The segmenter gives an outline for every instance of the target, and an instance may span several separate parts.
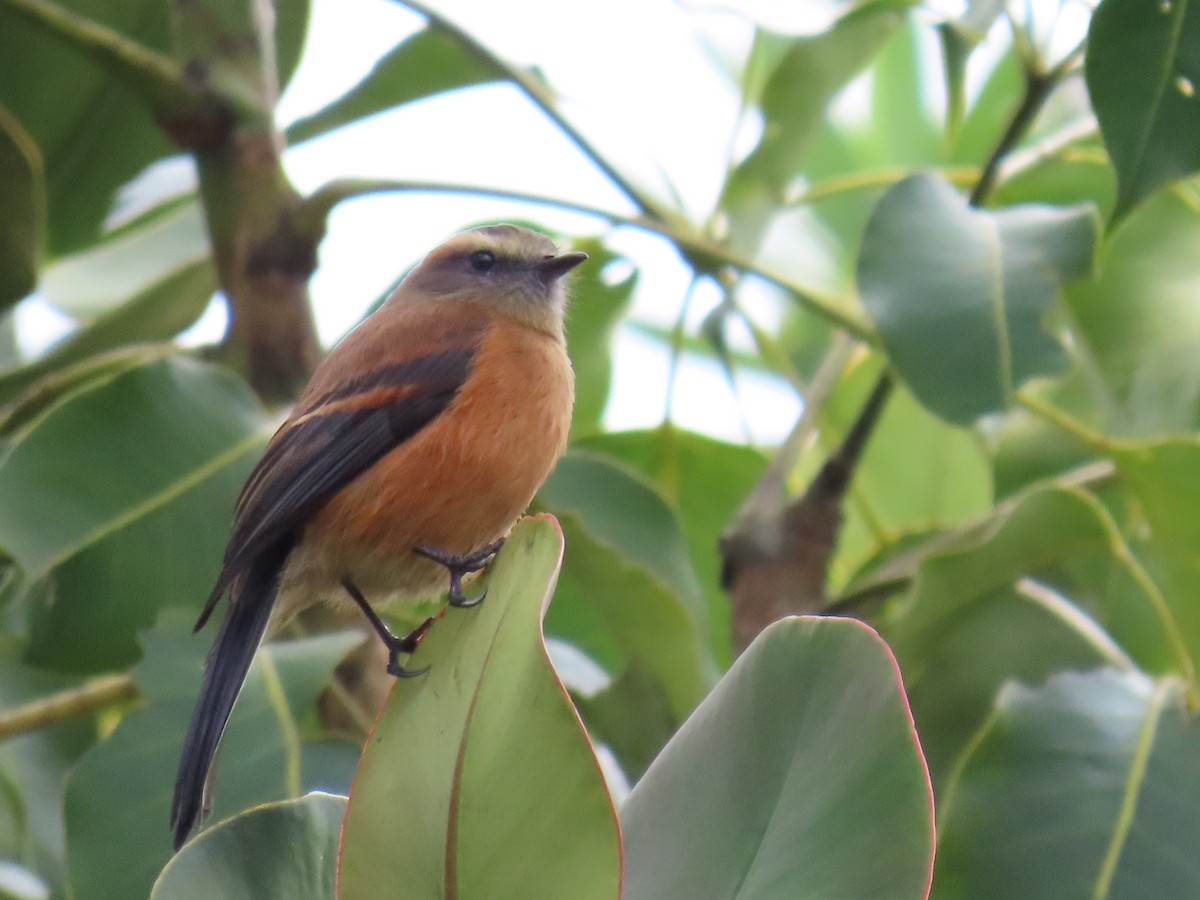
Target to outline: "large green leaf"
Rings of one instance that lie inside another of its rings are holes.
[[[347,798],[324,793],[311,793],[301,798],[262,805],[218,826],[186,846],[164,868],[152,890],[151,900],[282,900],[329,900],[335,889],[338,842]]]
[[[688,714],[714,681],[716,668],[707,643],[704,601],[676,517],[660,493],[644,478],[612,458],[589,451],[573,450],[564,457],[539,494],[538,505],[562,517],[571,547],[560,578],[558,599],[547,618],[548,631],[572,641],[615,675],[632,661],[639,661],[659,678],[679,721]]]
[[[1200,83],[1200,6],[1192,0],[1164,0],[1158,3],[1139,0],[1103,0],[1091,18],[1086,52],[1086,82],[1108,152],[1118,174],[1118,196],[1112,218],[1119,219],[1159,186],[1200,170],[1200,103],[1196,102]]]
[[[383,57],[363,80],[344,95],[316,113],[293,124],[286,132],[289,143],[296,144],[394,107],[425,97],[467,86],[499,80],[501,74],[443,30],[425,29],[404,40]]]
[[[883,631],[899,658],[936,783],[941,784],[971,736],[987,717],[997,690],[1008,679],[1038,681],[1060,669],[1104,664],[1132,666],[1129,656],[1158,671],[1178,671],[1187,665],[1180,655],[1179,624],[1132,567],[1119,533],[1107,510],[1091,496],[1074,488],[1047,487],[1030,491],[1007,503],[981,524],[933,541],[933,546],[912,554],[919,562],[905,600],[887,616]],[[1099,594],[1072,577],[1071,565],[1102,573],[1107,590]],[[885,579],[899,573],[886,567],[875,576]]]
[[[653,482],[676,512],[689,550],[692,565],[706,599],[708,624],[708,642],[719,666],[724,668],[731,659],[728,597],[720,587],[720,556],[717,549],[720,537],[763,472],[766,460],[761,453],[745,446],[723,442],[667,423],[654,430],[612,433],[585,438],[576,444],[579,449],[603,452],[631,466]]]
[[[1189,199],[1174,192],[1162,192],[1135,209],[1111,238],[1095,281],[1073,283],[1065,292],[1077,336],[1095,362],[1096,382],[1110,392],[1099,404],[1107,419],[1105,429],[1128,436],[1195,429],[1200,422],[1200,305],[1196,301],[1196,259],[1200,257],[1200,213]]]
[[[11,11],[0,7],[0,106],[7,107],[32,137],[44,160],[49,212],[49,251],[56,255],[77,249],[91,241],[99,232],[116,190],[153,162],[177,151],[131,89],[88,59]],[[169,55],[172,48],[168,23],[168,7],[157,0],[67,0],[61,4],[71,12],[103,24],[152,49]],[[285,79],[295,64],[303,40],[308,8],[307,0],[279,4],[276,56]]]
[[[79,252],[57,261],[45,271],[39,289],[41,297],[72,316],[87,320],[108,312],[186,268],[204,263],[210,255],[201,209],[197,202],[191,200],[172,207]]]
[[[134,669],[134,678],[145,698],[144,704],[124,718],[111,737],[90,750],[70,774],[65,803],[70,873],[76,896],[100,900],[146,896],[161,866],[171,856],[170,801],[181,744],[200,684],[202,665],[211,636],[191,634],[192,615],[172,610],[160,625],[143,635],[144,660]],[[354,633],[328,635],[262,647],[253,665],[232,716],[218,762],[214,816],[218,821],[251,805],[303,793],[300,725],[338,662],[362,637]]]
[[[198,604],[208,591],[217,570],[237,490],[269,432],[244,384],[226,371],[179,357],[156,359],[95,378],[57,401],[16,433],[0,466],[0,544],[31,579],[48,578],[48,590],[34,600],[30,658],[56,667],[85,672],[125,664],[137,655],[133,636],[165,606]]]
[[[100,316],[51,349],[41,358],[0,375],[0,405],[11,400],[48,374],[133,344],[169,340],[194,323],[209,305],[216,287],[216,273],[210,261],[205,259],[185,266],[130,298],[127,302]]]
[[[1195,836],[1200,830],[1200,737],[1178,683],[1151,680],[1139,673],[1103,670],[1087,674],[1064,673],[1037,689],[1013,684],[1006,688],[941,808],[935,897],[980,900],[1020,897],[1024,900],[1101,897],[1116,900],[1200,895],[1200,869],[1195,862]]]
[[[1166,439],[1154,443],[1121,446],[1114,454],[1114,460],[1138,502],[1148,528],[1148,550],[1165,568],[1164,576],[1166,600],[1179,623],[1183,639],[1193,658],[1200,655],[1200,519],[1197,515],[1200,502],[1200,480],[1196,476],[1200,468],[1200,438],[1190,436]],[[1195,681],[1195,672],[1187,674]]]
[[[753,643],[660,754],[621,808],[626,854],[625,900],[719,900],[729,898],[794,900],[799,897],[885,897],[895,900],[926,897],[932,868],[932,793],[894,659],[876,634],[854,619],[788,618],[768,627]]]
[[[1056,372],[1067,364],[1064,349],[1046,330],[1045,320],[1064,282],[1086,276],[1091,270],[1096,237],[1096,213],[1090,206],[1063,209],[1029,206],[993,212],[972,209],[954,188],[937,176],[918,173],[893,186],[878,203],[866,228],[858,264],[858,283],[863,304],[876,323],[893,364],[923,404],[949,421],[966,424],[985,413],[999,410],[1010,404],[1017,386],[1030,377]]]
[[[761,139],[748,156],[730,173],[719,204],[730,216],[730,236],[734,246],[744,253],[754,252],[769,217],[777,210],[787,188],[803,170],[804,157],[824,119],[826,108],[835,95],[874,58],[880,47],[904,20],[903,5],[890,2],[873,2],[854,9],[819,36],[793,38],[785,44],[780,36],[761,30],[757,33],[750,66],[772,73],[764,79],[758,103],[764,119]]]
[[[489,597],[477,611],[448,610],[415,654],[414,664],[432,666],[424,676],[398,682],[365,749],[355,781],[343,833],[338,895],[349,900],[389,897],[519,897],[523,900],[617,898],[622,878],[616,818],[585,732],[547,658],[540,625],[563,553],[562,534],[551,517],[540,517],[519,523],[498,556],[489,579]]]
[[[4,309],[32,291],[36,285],[45,237],[46,198],[41,156],[34,142],[12,115],[0,104],[0,197],[4,198],[3,216],[0,220],[0,309]]]

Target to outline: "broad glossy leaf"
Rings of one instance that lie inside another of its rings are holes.
[[[16,435],[0,468],[0,543],[29,576],[39,576],[89,545],[179,495],[204,478],[254,449],[260,425],[256,406],[243,385],[222,370],[182,357],[155,360],[110,378],[101,378],[68,396]]]
[[[538,506],[561,516],[572,550],[564,562],[556,603],[548,615],[547,629],[580,647],[615,675],[633,660],[640,660],[662,680],[680,722],[714,682],[716,667],[706,641],[707,625],[705,604],[677,518],[659,491],[643,476],[609,456],[586,450],[571,450],[539,493]]]
[[[932,868],[932,793],[895,661],[877,634],[855,620],[831,618],[787,618],[763,631],[656,759],[623,805],[621,815],[626,854],[625,900],[681,900],[737,898],[792,900],[798,897],[887,897],[896,900],[926,897]]]
[[[1200,6],[1190,0],[1165,0],[1151,3],[1140,0],[1104,0],[1093,14],[1088,35],[1086,58],[1086,82],[1109,155],[1118,174],[1118,196],[1112,219],[1119,220],[1157,187],[1200,170],[1200,104],[1196,95],[1200,87]]]
[[[347,798],[325,793],[311,793],[301,798],[265,804],[220,824],[183,848],[163,869],[150,895],[151,900],[276,900],[329,900],[335,888],[337,852],[342,821]]]
[[[144,658],[133,671],[146,702],[124,718],[111,736],[90,750],[70,774],[65,803],[70,871],[76,895],[100,900],[146,896],[159,870],[171,855],[170,802],[181,745],[200,684],[202,667],[212,634],[191,635],[192,614],[172,609],[161,624],[143,636]],[[300,725],[338,662],[362,637],[354,633],[326,635],[262,647],[236,705],[219,757],[215,791],[214,822],[252,805],[304,792]]]
[[[905,643],[903,658],[910,661],[915,674],[906,677],[906,687],[935,788],[940,797],[975,732],[985,722],[1001,686],[1012,680],[1039,683],[1059,670],[1088,669],[1115,662],[1102,635],[1084,615],[1066,602],[1053,606],[1006,585],[980,593],[941,628],[926,635],[924,641]]]
[[[622,278],[614,277],[623,259],[595,239],[574,242],[573,248],[588,252],[590,259],[574,277],[571,287],[572,300],[567,318],[567,341],[576,378],[576,396],[571,428],[573,438],[601,430],[601,420],[608,402],[612,370],[612,336],[617,323],[627,310],[638,281],[638,271],[632,270]]]
[[[937,783],[941,784],[972,733],[986,718],[997,690],[1009,678],[1037,681],[1063,668],[1113,664],[1130,665],[1126,653],[1148,666],[1167,672],[1179,664],[1175,651],[1178,622],[1163,620],[1164,611],[1117,553],[1123,542],[1110,515],[1093,497],[1076,489],[1049,487],[1029,491],[1001,507],[982,524],[932,540],[932,546],[911,555],[918,561],[906,598],[886,619],[883,631],[899,658]],[[1070,564],[1104,572],[1110,591],[1097,595],[1070,577]],[[1014,591],[1021,578],[1034,578],[1046,590]],[[884,566],[874,577],[885,578],[899,573]]]
[[[32,291],[36,284],[43,251],[46,211],[44,176],[41,156],[32,139],[10,113],[0,104],[0,197],[4,198],[3,216],[0,220],[0,309],[6,308]]]
[[[33,139],[44,159],[49,216],[49,250],[54,256],[81,248],[97,236],[117,189],[151,163],[176,151],[141,100],[123,83],[80,54],[6,9],[0,9],[0,105],[8,108]],[[71,12],[103,24],[152,49],[170,55],[172,47],[167,7],[158,0],[68,0],[61,4]],[[276,54],[285,81],[298,56],[308,12],[307,0],[279,3]]]
[[[1135,209],[1111,237],[1096,279],[1071,285],[1065,293],[1078,339],[1086,343],[1088,357],[1095,360],[1098,383],[1112,392],[1102,408],[1108,417],[1104,430],[1129,436],[1195,429],[1200,423],[1200,305],[1196,301],[1196,259],[1200,257],[1200,213],[1188,199],[1174,192],[1162,192]]]
[[[1007,686],[941,807],[935,897],[980,900],[1019,897],[1031,900],[1092,897],[1132,900],[1151,897],[1190,897],[1200,892],[1200,868],[1195,864],[1194,837],[1200,829],[1200,737],[1179,683],[1152,680],[1139,673],[1102,670],[1086,674],[1064,673],[1053,678],[1043,687]]]
[[[708,640],[719,666],[724,668],[730,660],[729,600],[719,583],[721,559],[717,550],[719,539],[761,475],[767,461],[760,452],[744,446],[724,442],[667,424],[653,430],[598,435],[576,442],[579,449],[603,452],[631,466],[653,482],[676,512],[689,550],[691,562],[703,592],[708,610]]]
[[[235,497],[271,427],[260,423],[258,407],[243,383],[226,371],[185,358],[169,356],[103,375],[66,394],[16,433],[0,466],[0,543],[31,579],[48,578],[48,591],[34,603],[30,658],[55,667],[87,672],[127,664],[136,654],[133,636],[165,606],[198,604],[206,594],[217,570]]]
[[[474,611],[449,610],[434,626],[412,661],[432,668],[422,677],[398,682],[368,742],[356,776],[343,833],[338,896],[352,900],[392,897],[519,897],[523,900],[616,898],[620,892],[621,862],[616,819],[586,734],[546,655],[540,624],[551,594],[563,549],[561,532],[552,518],[543,516],[519,523],[498,556],[488,581],[489,598]]]
[[[1149,528],[1148,547],[1166,568],[1163,577],[1166,599],[1183,632],[1183,638],[1193,658],[1200,656],[1200,553],[1200,519],[1196,514],[1200,500],[1200,481],[1196,476],[1200,462],[1200,439],[1189,436],[1166,439],[1152,443],[1122,446],[1113,456],[1120,472],[1137,500]]]
[[[783,197],[786,189],[803,170],[804,157],[824,117],[826,108],[837,92],[865,67],[904,19],[902,7],[889,1],[865,4],[845,15],[824,34],[794,39],[786,52],[780,53],[778,36],[762,32],[751,55],[767,55],[776,62],[770,76],[764,82],[759,102],[764,120],[762,136],[755,149],[731,172],[719,204],[730,216],[730,234],[735,247],[745,253],[756,250],[763,228]]]
[[[208,259],[210,252],[201,209],[198,203],[193,201],[178,206],[162,214],[151,216],[139,227],[124,230],[73,255],[57,261],[45,271],[39,290],[41,297],[74,317],[89,319],[109,311],[137,295],[152,289],[166,278]]]
[[[702,633],[676,592],[646,567],[628,558],[619,548],[595,536],[576,516],[564,513],[561,523],[570,552],[564,562],[555,602],[547,616],[546,630],[580,649],[617,678],[631,667],[639,667],[656,680],[670,704],[673,725],[678,725],[695,706],[716,679],[715,668],[703,642]]]
[[[125,303],[100,316],[52,348],[38,360],[0,375],[0,405],[11,400],[46,375],[132,344],[170,340],[195,322],[206,309],[216,288],[216,274],[210,261],[205,259],[181,268],[157,283],[133,296]]]
[[[394,107],[425,97],[467,86],[499,80],[500,74],[444,31],[427,28],[404,40],[383,57],[363,80],[344,95],[320,111],[293,124],[286,132],[289,143],[296,144]]]
[[[969,208],[964,197],[940,177],[918,173],[893,186],[878,203],[866,228],[858,264],[858,282],[862,303],[875,322],[894,366],[923,405],[949,421],[963,424],[1009,405],[1017,387],[1030,377],[1058,372],[1067,362],[1063,348],[1046,330],[1045,320],[1065,282],[1090,274],[1096,238],[1096,214],[1090,206],[1064,209],[1030,206],[991,212]]]

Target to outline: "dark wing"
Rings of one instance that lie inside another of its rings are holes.
[[[417,433],[448,406],[470,373],[478,343],[384,366],[320,398],[303,413],[295,416],[276,434],[243,489],[236,508],[234,529],[225,554],[222,571],[195,628],[202,628],[224,592],[263,555],[279,556],[281,544],[291,548],[305,522],[335,493],[393,449]]]

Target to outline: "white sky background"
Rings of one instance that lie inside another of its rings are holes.
[[[538,65],[556,91],[567,114],[621,171],[663,199],[676,191],[692,217],[705,217],[719,194],[738,127],[739,90],[723,66],[739,69],[753,38],[751,13],[768,26],[790,32],[819,31],[829,23],[840,4],[821,2],[738,1],[736,14],[717,0],[688,7],[672,0],[610,0],[602,5],[537,0],[437,0],[434,6],[516,65]],[[619,191],[514,88],[497,84],[411,104],[288,151],[284,163],[302,194],[345,176],[460,183],[559,197],[620,213],[635,212]],[[524,217],[569,234],[608,234],[604,220],[545,207],[474,197],[439,194],[390,194],[352,200],[335,209],[311,286],[321,339],[330,345],[356,323],[370,304],[422,255],[452,233],[484,220]],[[313,0],[310,33],[302,62],[278,109],[281,126],[319,109],[360,80],[380,56],[423,25],[420,17],[389,0]],[[672,415],[680,425],[726,438],[772,445],[785,436],[799,413],[800,401],[782,381],[754,373],[739,373],[736,398],[718,365],[705,358],[685,355],[676,384]],[[662,345],[625,328],[616,337],[614,379],[606,421],[611,429],[650,427],[662,420],[669,360]],[[608,245],[632,258],[641,271],[632,317],[670,327],[678,314],[692,274],[667,241],[627,227],[610,234]],[[25,348],[44,346],[62,333],[63,322],[43,304],[25,304],[18,323]],[[189,159],[179,158],[141,180],[143,193],[195,178]],[[217,339],[224,328],[223,305],[216,302],[189,336],[192,341]],[[778,319],[778,299],[763,291],[761,299],[743,296],[758,324],[770,328]],[[703,285],[693,299],[688,318],[693,330],[719,298],[712,285]],[[837,105],[847,115],[864,108],[869,87],[860,80]],[[997,42],[972,58],[977,84],[1004,46]],[[737,135],[741,153],[753,145],[755,121]],[[811,262],[813,283],[822,281],[819,251]],[[734,346],[750,347],[748,335],[733,332]],[[935,104],[940,96],[934,71],[928,93]]]

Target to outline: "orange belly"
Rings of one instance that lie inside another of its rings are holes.
[[[505,536],[527,507],[565,447],[573,402],[573,377],[564,348],[555,339],[521,325],[506,322],[492,327],[482,343],[470,377],[448,408],[415,436],[399,446],[339,492],[313,518],[282,569],[279,611],[285,617],[314,602],[345,599],[341,580],[350,579],[372,603],[415,597],[435,597],[449,585],[445,568],[411,552],[413,545],[428,545],[457,555],[472,552]]]

